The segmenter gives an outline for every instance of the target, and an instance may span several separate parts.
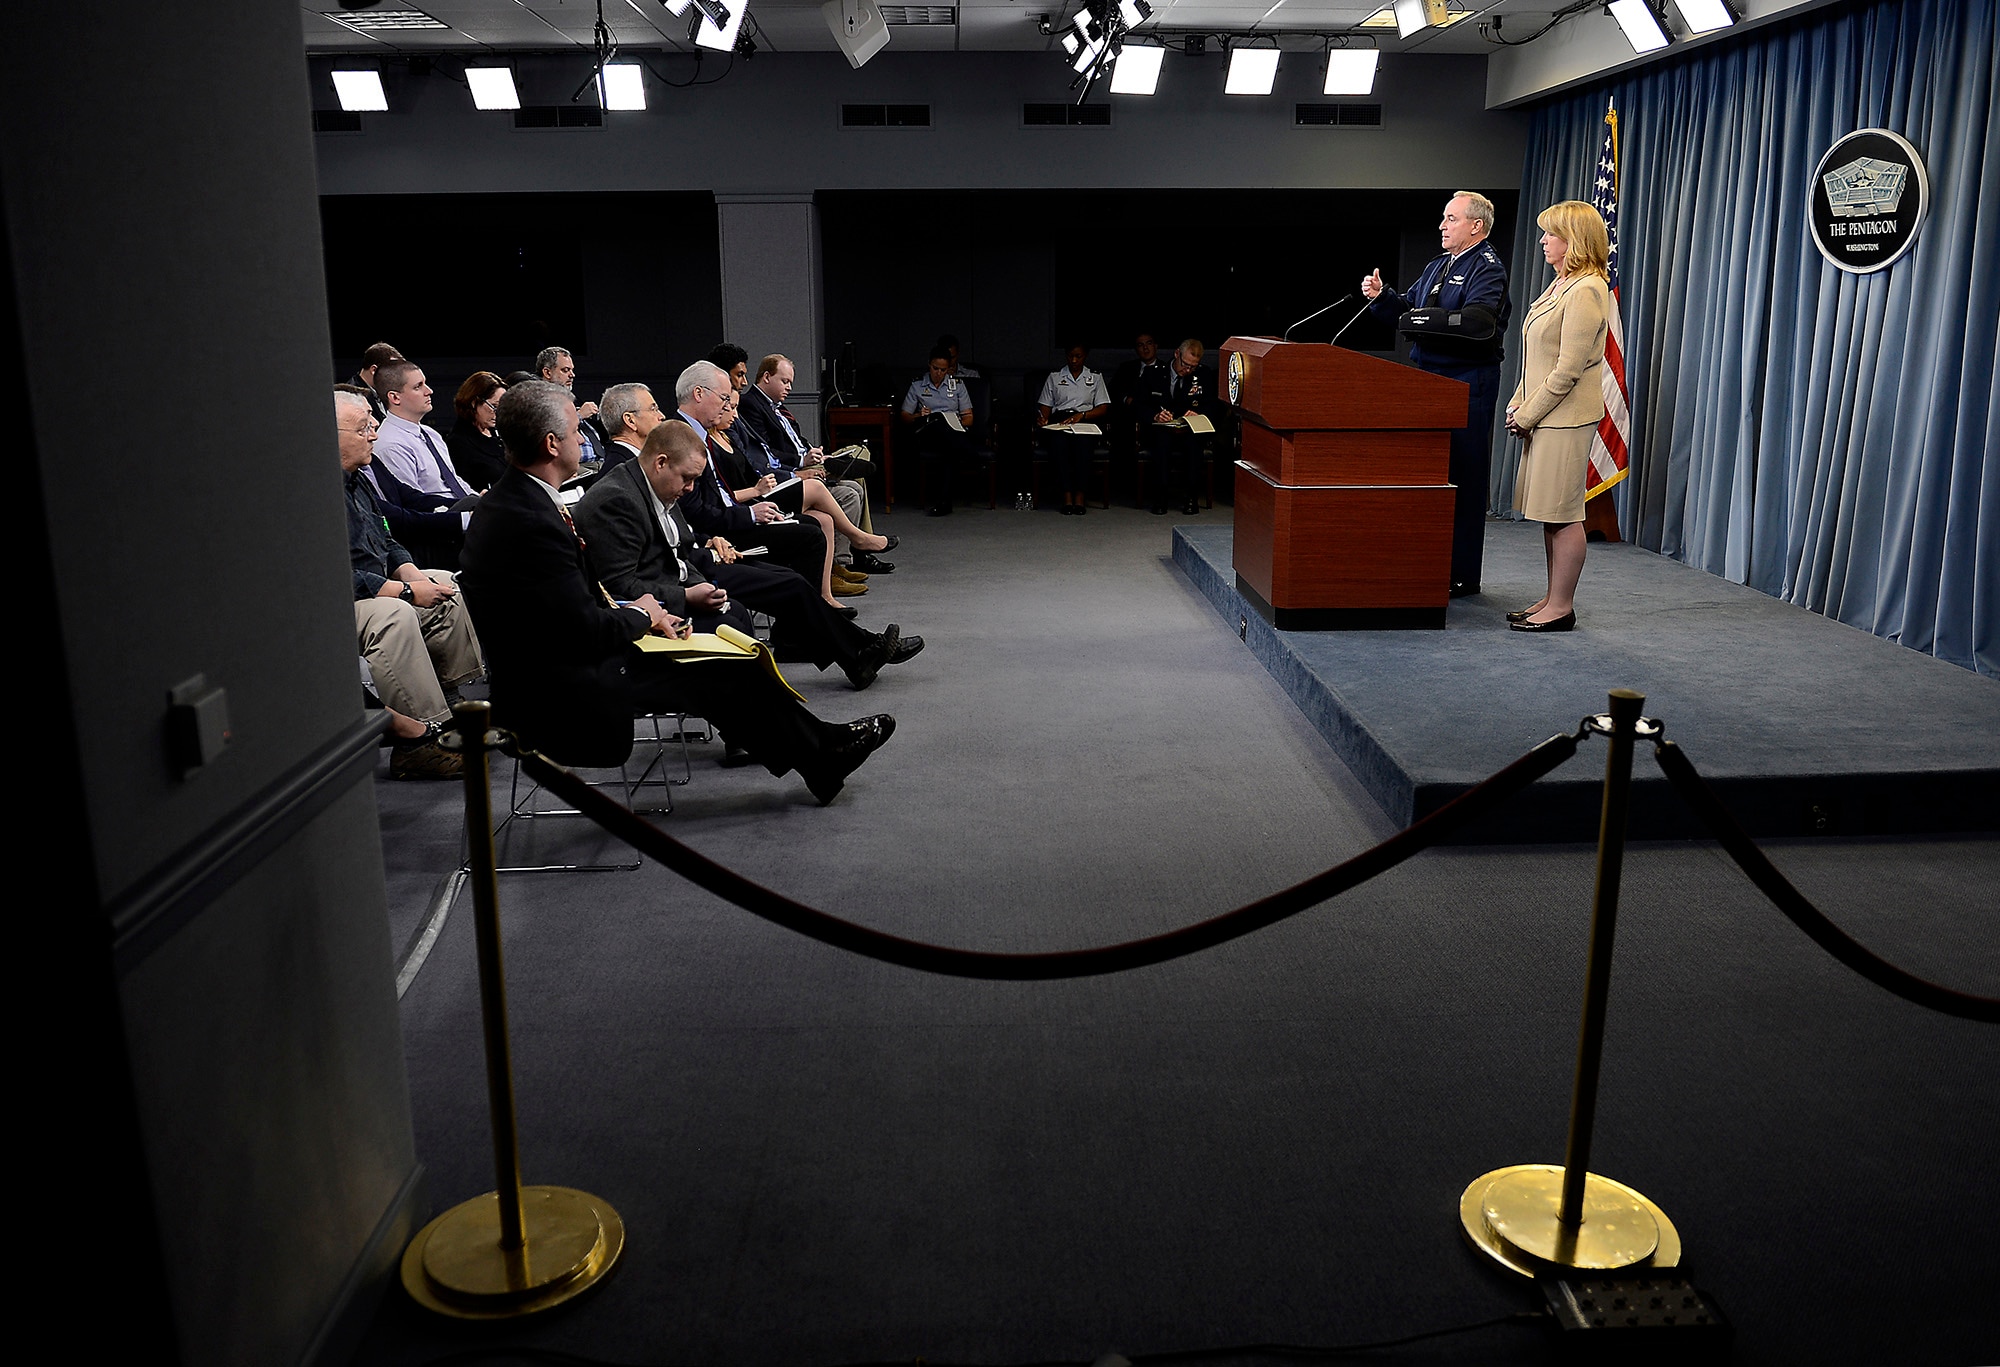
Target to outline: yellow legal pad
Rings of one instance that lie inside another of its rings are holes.
[[[675,638],[649,633],[634,642],[643,652],[668,654],[688,664],[714,660],[738,660],[753,657],[759,659],[765,671],[801,702],[806,701],[781,673],[771,652],[764,644],[724,623],[712,634],[697,633],[685,638]]]

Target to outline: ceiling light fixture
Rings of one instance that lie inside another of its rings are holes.
[[[1331,96],[1340,95],[1358,96],[1370,94],[1376,76],[1380,53],[1376,48],[1361,49],[1335,49],[1328,52],[1323,94]]]
[[[512,71],[509,67],[477,67],[467,66],[464,71],[476,110],[517,110],[521,106]]]
[[[1734,25],[1741,17],[1726,0],[1675,0],[1676,8],[1692,33],[1701,34],[1715,31]]]
[[[1230,53],[1230,63],[1226,79],[1225,94],[1267,96],[1272,93],[1280,55],[1276,48],[1233,48]]]
[[[331,74],[340,106],[345,112],[386,112],[388,107],[379,72],[372,70],[333,70]]]
[[[1111,93],[1150,96],[1155,94],[1166,49],[1155,46],[1133,46],[1128,44],[1119,48],[1109,88]]]
[[[1127,27],[1135,27],[1152,16],[1153,10],[1148,0],[1120,0],[1119,9]]]
[[[1672,42],[1660,16],[1646,0],[1610,0],[1608,9],[1636,54],[1642,55],[1666,48]]]
[[[663,5],[669,13],[677,17],[685,14],[694,2],[694,0],[662,0]]]

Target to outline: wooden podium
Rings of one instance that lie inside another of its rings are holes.
[[[1222,387],[1244,421],[1236,487],[1233,563],[1238,591],[1273,625],[1288,630],[1443,628],[1448,600],[1455,486],[1448,483],[1449,432],[1468,421],[1469,388],[1464,383],[1331,345],[1231,337],[1219,358]]]

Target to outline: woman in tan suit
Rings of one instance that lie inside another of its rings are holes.
[[[1605,410],[1600,387],[1610,308],[1607,269],[1610,242],[1603,219],[1589,203],[1564,200],[1538,215],[1545,258],[1556,271],[1555,280],[1530,308],[1523,322],[1522,378],[1507,407],[1506,430],[1527,442],[1518,472],[1514,506],[1529,519],[1543,523],[1548,589],[1537,604],[1508,614],[1511,628],[1520,631],[1569,631],[1575,626],[1574,595],[1585,557],[1586,539],[1583,524],[1588,457],[1593,436]]]

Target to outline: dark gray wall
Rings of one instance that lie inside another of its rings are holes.
[[[1321,64],[1307,53],[1286,54],[1272,98],[1224,96],[1222,56],[1169,59],[1159,96],[1114,96],[1110,128],[1029,128],[1021,126],[1022,101],[1066,101],[1068,71],[1052,53],[883,54],[855,72],[836,54],[761,54],[715,84],[675,90],[649,77],[648,111],[612,114],[595,130],[516,130],[508,113],[474,111],[465,87],[439,71],[422,77],[393,66],[386,74],[392,112],[364,116],[361,134],[322,134],[317,140],[321,191],[330,194],[557,190],[695,189],[734,192],[885,188],[1186,187],[1191,195],[1227,188],[1518,187],[1527,123],[1525,114],[1485,111],[1483,56],[1384,56],[1373,99],[1384,107],[1382,128],[1296,128],[1293,104],[1320,101]],[[520,58],[516,62],[524,102],[564,103],[588,70],[578,59]],[[842,102],[929,103],[935,120],[930,129],[843,129],[838,121]],[[336,108],[325,58],[313,61],[316,106]]]
[[[166,1269],[172,1333],[186,1361],[293,1362],[311,1354],[409,1216],[416,1183],[372,801],[373,729],[360,719],[341,495],[325,370],[328,351],[305,72],[295,9],[242,0],[207,7],[198,25],[179,13],[99,1],[15,14],[0,67],[0,173],[27,401],[14,449],[32,462],[34,556],[24,582],[50,626],[31,641],[67,688],[66,707],[37,711],[34,743],[75,782],[35,816],[84,932],[76,972],[114,980],[105,1018],[75,1024],[125,1042],[120,1097],[151,1210],[117,1209],[93,1235],[141,1268]],[[227,690],[235,740],[219,761],[185,782],[166,764],[167,689],[197,671]],[[90,33],[91,61],[56,60]],[[100,1330],[111,1343],[127,1328],[114,1313]]]

